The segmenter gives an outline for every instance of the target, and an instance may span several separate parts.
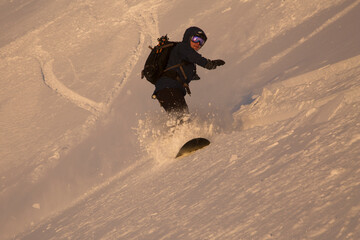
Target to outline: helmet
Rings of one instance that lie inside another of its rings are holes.
[[[194,36],[197,36],[201,38],[206,42],[207,38],[207,37],[203,31],[201,30],[197,32]]]
[[[197,27],[194,26],[187,29],[186,30],[184,34],[183,41],[188,43],[193,36],[197,36],[201,38],[205,41],[207,40],[207,37],[203,30],[198,27]]]

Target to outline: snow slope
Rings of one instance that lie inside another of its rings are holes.
[[[360,239],[360,190],[359,157],[360,124],[360,32],[358,27],[360,0],[302,1],[229,0],[221,1],[154,1],[98,1],[86,0],[70,1],[16,0],[0,2],[0,72],[2,77],[0,95],[1,129],[0,136],[0,239]],[[201,26],[210,38],[201,52],[206,58],[223,58],[227,65],[214,71],[198,70],[202,80],[191,85],[193,96],[187,100],[196,117],[190,128],[182,127],[177,136],[163,139],[161,122],[166,120],[157,103],[150,99],[152,86],[140,80],[139,73],[148,52],[147,46],[155,43],[156,37],[167,33],[172,40],[182,39],[183,30],[192,25]],[[173,160],[173,153],[185,139],[196,134],[206,135],[212,142],[211,146],[180,160]]]

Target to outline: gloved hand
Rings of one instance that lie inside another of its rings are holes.
[[[215,69],[216,69],[217,66],[221,66],[225,64],[225,62],[223,60],[219,59],[215,60],[208,60],[207,65],[206,63],[205,68],[210,70]]]

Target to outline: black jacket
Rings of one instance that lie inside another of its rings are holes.
[[[177,44],[172,50],[170,54],[168,63],[166,67],[170,67],[182,63],[186,63],[182,66],[186,76],[186,79],[185,79],[179,67],[173,69],[174,72],[175,70],[182,81],[188,84],[193,80],[197,80],[199,79],[196,73],[196,64],[204,68],[208,61],[209,60],[203,57],[190,46],[190,41],[191,37],[197,34],[201,29],[197,27],[189,27],[185,32],[183,37],[183,41]],[[154,94],[161,90],[165,88],[176,88],[181,89],[185,96],[186,91],[183,85],[178,81],[168,76],[164,75],[156,82],[155,86],[155,90]]]

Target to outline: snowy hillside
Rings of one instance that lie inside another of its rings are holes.
[[[358,25],[360,18],[360,0],[311,0],[275,1],[257,0],[192,1],[186,0],[159,1],[31,0],[1,0],[0,5],[0,214],[0,239],[285,239],[360,239],[360,33]],[[210,38],[200,52],[205,58],[226,60],[226,65],[213,71],[197,68],[202,80],[191,84],[193,95],[187,99],[194,121],[177,130],[175,136],[164,136],[165,113],[161,112],[159,104],[150,98],[154,87],[140,78],[140,73],[149,50],[146,46],[155,44],[157,37],[166,34],[173,40],[180,40],[185,29],[194,25],[202,27]],[[199,135],[211,139],[211,145],[185,158],[174,159],[177,150],[187,139]]]

